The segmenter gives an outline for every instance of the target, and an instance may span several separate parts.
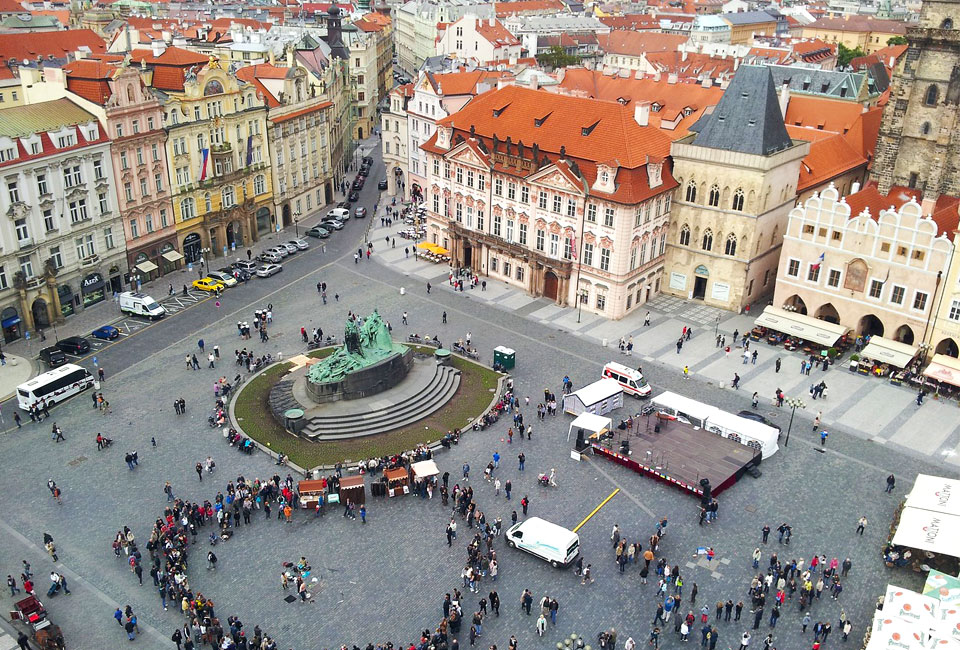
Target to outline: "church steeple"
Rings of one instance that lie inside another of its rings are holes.
[[[331,55],[335,58],[349,60],[349,50],[344,44],[342,38],[341,20],[339,7],[334,3],[328,10],[326,43],[331,47]]]

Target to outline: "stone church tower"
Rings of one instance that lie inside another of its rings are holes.
[[[958,120],[960,108],[960,3],[955,0],[923,0],[919,25],[906,30],[909,47],[895,71],[890,98],[884,109],[873,168],[873,177],[878,183],[880,192],[886,195],[894,184],[922,190],[925,212],[929,211],[939,195],[960,196],[960,134]]]

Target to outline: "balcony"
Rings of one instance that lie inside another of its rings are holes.
[[[227,154],[232,153],[232,147],[231,143],[227,142],[228,143],[216,144],[212,144],[211,149],[212,153],[217,154]]]

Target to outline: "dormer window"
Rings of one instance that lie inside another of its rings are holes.
[[[68,135],[59,136],[57,139],[57,148],[63,148],[76,145],[76,138],[74,134],[66,134]]]
[[[600,174],[600,180],[603,185],[605,185],[609,184],[610,179],[610,175],[608,170],[603,170]]]

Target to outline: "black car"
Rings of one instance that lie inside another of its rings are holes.
[[[372,156],[365,156],[361,159],[363,164],[372,165],[374,161],[374,160]]]
[[[781,427],[775,424],[765,417],[758,413],[748,410],[740,410],[737,415],[743,418],[752,420],[773,428],[777,430],[779,435],[782,431]]]
[[[91,350],[89,342],[84,337],[74,336],[60,340],[56,345],[62,352],[74,355],[80,355]]]
[[[365,182],[363,177],[358,176],[352,184],[352,189],[358,191],[363,188]]]
[[[348,201],[351,202],[355,202],[359,200],[359,193],[356,191],[352,191],[348,196]]]
[[[337,208],[341,208],[349,210],[351,206],[350,202],[346,201],[340,201],[336,206]]]
[[[224,267],[226,268],[219,269],[220,272],[228,274],[232,276],[240,282],[246,282],[251,278],[251,274],[248,272],[239,268]]]
[[[39,357],[48,367],[53,368],[60,366],[67,362],[67,359],[62,350],[54,346],[52,346],[40,350]]]
[[[387,190],[388,186],[387,180],[385,179],[384,179],[378,182],[378,190],[382,191]]]

